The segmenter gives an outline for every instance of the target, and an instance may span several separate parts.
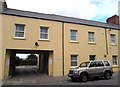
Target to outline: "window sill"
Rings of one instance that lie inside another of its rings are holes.
[[[96,42],[88,42],[88,44],[91,44],[96,45]]]
[[[13,37],[13,39],[20,40],[26,40],[25,37]]]
[[[70,68],[72,69],[77,67],[79,66],[71,66]]]
[[[40,39],[37,41],[43,41],[50,42],[50,40],[48,39]]]
[[[111,44],[111,46],[117,46],[117,44]]]
[[[113,68],[118,68],[118,65],[112,65]]]
[[[70,41],[70,43],[80,43],[77,41]]]

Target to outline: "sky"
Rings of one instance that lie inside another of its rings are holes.
[[[28,56],[29,55],[31,54],[21,54],[17,53],[16,56],[17,56],[21,59],[26,59]],[[37,56],[38,58],[38,54],[34,54]]]
[[[10,8],[22,10],[36,12],[48,14],[55,14],[65,16],[79,18],[90,20],[92,20],[102,22],[106,22],[106,19],[116,14],[117,16],[118,14],[118,3],[120,0],[6,0],[8,8]],[[29,55],[27,54],[18,54],[16,55],[22,58],[25,58]]]
[[[102,22],[106,22],[106,20],[107,18],[112,16],[113,15],[117,14],[118,16],[118,3],[120,0],[6,0],[8,7],[9,8],[17,9],[22,10],[36,12],[50,14],[54,14],[66,16],[71,17],[80,18],[90,20],[98,21]]]

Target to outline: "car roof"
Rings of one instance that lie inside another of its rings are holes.
[[[109,61],[107,60],[92,60],[89,62],[93,62],[96,61],[94,62],[99,61]]]

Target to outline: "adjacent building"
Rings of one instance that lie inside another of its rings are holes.
[[[118,48],[118,58],[120,58],[120,30],[118,32],[118,45],[119,43]],[[118,12],[119,18],[120,16],[120,2],[119,0],[118,7]],[[120,67],[120,59],[118,59],[119,63],[119,65]],[[120,18],[119,19],[119,24],[120,24]],[[119,25],[119,29],[120,29],[120,25]],[[120,68],[119,68],[119,72],[120,72]]]
[[[1,26],[0,31],[1,35],[0,40],[1,40],[1,44],[0,51],[1,49],[0,60],[0,64],[2,64],[0,72],[0,79],[13,75],[15,71],[15,67],[14,63],[15,61],[15,57],[17,53],[32,53],[39,54],[38,63],[39,70],[53,76],[60,76],[67,75],[68,71],[70,68],[78,66],[81,62],[85,61],[94,60],[109,60],[113,66],[115,71],[119,70],[118,69],[118,29],[119,31],[118,24],[119,24],[117,15],[115,15],[107,19],[107,23],[98,22],[90,20],[86,20],[82,19],[63,16],[50,14],[45,14],[33,12],[19,10],[7,8],[6,2],[2,1],[4,2],[0,2],[1,7],[0,12],[0,22]]]

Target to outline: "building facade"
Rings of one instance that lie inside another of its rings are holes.
[[[115,71],[119,70],[118,69],[118,31],[119,29],[117,25],[113,24],[112,25],[112,20],[115,19],[116,15],[106,21],[109,23],[104,23],[87,20],[68,17],[50,14],[44,14],[32,12],[18,10],[7,8],[7,6],[5,2],[0,2],[2,3],[0,15],[0,22],[1,26],[0,30],[1,36],[0,41],[1,39],[1,46],[0,50],[1,50],[0,64],[2,64],[0,67],[1,68],[0,73],[0,79],[13,75],[15,71],[15,67],[14,63],[15,61],[15,57],[17,53],[32,53],[39,54],[38,63],[39,70],[45,72],[49,75],[56,76],[60,76],[67,75],[68,71],[70,68],[78,66],[81,62],[85,61],[94,60],[109,60],[113,66]]]
[[[118,45],[119,43],[118,48],[118,57],[120,58],[120,30],[118,32]],[[119,18],[120,16],[120,2],[119,0],[118,7],[118,12]],[[120,67],[120,59],[119,60],[118,58],[119,64]],[[119,23],[120,23],[120,18],[119,19]],[[119,24],[119,29],[120,29],[120,25]],[[120,72],[120,68],[119,67],[119,72]]]

